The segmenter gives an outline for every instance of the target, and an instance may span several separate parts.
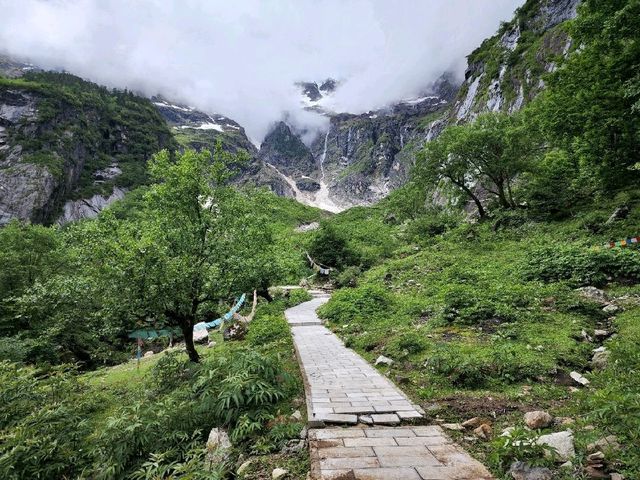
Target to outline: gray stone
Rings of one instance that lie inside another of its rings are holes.
[[[222,429],[216,427],[211,430],[206,445],[207,452],[206,457],[206,465],[210,467],[210,466],[222,463],[228,459],[231,447],[231,443],[228,434]]]
[[[146,351],[143,356],[146,357],[144,358],[150,357],[154,355],[154,352],[152,351]]]
[[[298,410],[297,410],[292,414],[291,414],[290,418],[296,421],[301,421],[302,419],[302,415],[300,411]]]
[[[114,186],[113,192],[109,196],[105,196],[97,194],[87,199],[74,200],[67,201],[64,206],[62,215],[58,218],[57,223],[61,225],[84,218],[94,218],[105,208],[114,202],[123,198],[126,194],[126,190]]]
[[[381,355],[376,359],[375,364],[377,366],[382,364],[390,366],[395,362],[393,360],[383,355]]]
[[[538,445],[545,445],[551,447],[555,450],[558,459],[563,462],[568,461],[575,457],[575,452],[573,434],[570,430],[558,432],[540,436],[537,440]]]
[[[607,366],[610,355],[610,351],[605,350],[603,351],[598,351],[594,352],[593,356],[590,363],[593,369],[598,370],[602,370]]]
[[[244,473],[250,466],[253,462],[253,459],[250,459],[244,462],[237,468],[236,473],[238,476],[242,476]]]
[[[541,467],[533,467],[521,461],[512,463],[509,473],[514,480],[553,480],[553,474],[550,469]]]
[[[598,329],[594,330],[594,337],[601,339],[608,337],[611,334],[606,330],[601,329]]]
[[[619,450],[621,446],[616,435],[610,435],[600,439],[592,443],[587,445],[587,452],[593,452],[599,450],[607,451],[608,450]]]
[[[462,431],[465,429],[464,428],[461,424],[457,423],[444,423],[443,422],[442,427],[448,430],[457,431]]]
[[[524,418],[525,422],[528,427],[532,429],[536,429],[545,428],[551,425],[553,421],[553,417],[545,411],[533,411],[525,413]]]
[[[604,305],[608,303],[608,298],[606,293],[602,290],[592,286],[583,287],[576,289],[576,290],[581,296],[590,300],[600,303]]]
[[[272,471],[272,480],[276,480],[281,479],[288,475],[289,472],[286,470],[281,468],[277,468]]]
[[[574,381],[580,385],[585,386],[589,385],[590,381],[578,372],[572,371],[571,373],[570,371],[570,376]]]
[[[380,425],[395,425],[400,423],[400,420],[397,414],[372,414],[371,417],[374,423]]]
[[[604,312],[608,314],[612,314],[616,313],[621,309],[616,305],[612,304],[608,304],[610,305],[606,305],[603,309],[603,313]]]

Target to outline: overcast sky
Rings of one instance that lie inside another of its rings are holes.
[[[302,111],[299,96],[292,84],[297,81],[336,78],[343,82],[332,103],[338,110],[357,113],[367,111],[416,94],[444,71],[449,70],[462,74],[468,54],[485,38],[495,33],[501,20],[508,20],[522,0],[126,0],[0,0],[0,49],[48,68],[62,68],[98,83],[141,91],[149,95],[160,93],[206,111],[225,114],[243,125],[252,139],[259,142],[273,122],[287,115],[300,125],[321,127],[323,120],[316,115]]]

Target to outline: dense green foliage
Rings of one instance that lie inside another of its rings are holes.
[[[242,451],[264,454],[280,449],[287,439],[296,437],[303,426],[281,416],[289,407],[287,402],[302,389],[291,353],[291,340],[282,313],[284,308],[305,298],[295,296],[260,306],[246,342],[226,344],[205,351],[202,364],[194,364],[178,349],[156,358],[144,359],[145,373],[136,372],[134,364],[129,364],[128,371],[118,367],[91,375],[82,375],[66,368],[40,370],[0,361],[0,477],[8,479],[104,478],[219,478],[232,464],[215,463],[212,472],[205,471],[207,449],[203,448],[209,431],[214,425],[229,428],[234,447],[229,463]]]
[[[66,73],[44,72],[32,72],[19,79],[5,79],[0,77],[0,92],[11,89],[31,94],[35,99],[38,117],[35,121],[35,128],[10,127],[8,131],[13,143],[22,145],[23,162],[44,165],[62,184],[58,202],[51,211],[39,213],[38,221],[51,222],[65,198],[86,198],[96,193],[110,194],[114,186],[130,189],[148,182],[146,162],[153,154],[163,148],[175,149],[176,144],[166,124],[155,107],[149,100],[127,91],[110,90]],[[95,183],[94,172],[115,163],[123,172],[116,177]]]

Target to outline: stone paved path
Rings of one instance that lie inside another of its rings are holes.
[[[285,314],[291,328],[294,344],[303,374],[310,431],[309,436],[313,479],[352,480],[382,479],[387,480],[483,480],[493,478],[485,468],[452,442],[439,426],[408,426],[386,427],[381,425],[396,425],[421,419],[424,412],[410,401],[397,387],[355,352],[345,347],[339,338],[322,325],[315,312],[317,308],[328,301],[330,295],[314,292],[314,299],[287,310]],[[328,424],[357,425],[347,428],[336,427],[320,429]]]

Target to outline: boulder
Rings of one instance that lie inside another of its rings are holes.
[[[231,443],[228,434],[222,429],[216,428],[211,429],[206,445],[207,452],[206,457],[206,462],[208,466],[222,463],[228,459],[231,447]]]
[[[272,471],[272,480],[276,480],[281,479],[288,475],[288,471],[284,469],[281,468],[277,468]]]
[[[464,428],[469,429],[474,429],[478,427],[484,423],[490,424],[490,422],[480,417],[474,417],[472,418],[467,420],[461,424]]]
[[[594,370],[601,370],[607,367],[610,354],[610,351],[604,350],[595,352],[591,360],[591,365]]]
[[[553,474],[550,469],[542,467],[533,467],[523,462],[519,461],[513,463],[510,468],[509,473],[514,480],[553,480]]]
[[[608,314],[612,314],[616,313],[621,309],[616,305],[612,304],[608,304],[610,305],[606,305],[602,310],[604,310],[602,311]]]
[[[250,459],[244,462],[237,468],[236,473],[237,476],[241,477],[244,473],[249,467],[252,463],[254,459]]]
[[[610,334],[607,330],[601,329],[598,329],[594,330],[594,337],[598,339],[602,339],[606,338],[611,335]]]
[[[381,364],[390,366],[393,365],[394,361],[391,359],[383,355],[381,355],[376,359],[375,364],[376,366],[381,365]]]
[[[477,437],[482,439],[485,440],[489,440],[491,437],[492,433],[492,429],[490,425],[486,423],[484,423],[480,425],[480,426],[473,430],[473,432]]]
[[[620,443],[618,442],[618,438],[614,435],[610,435],[600,439],[592,443],[587,445],[587,451],[591,453],[600,450],[606,451],[609,450],[616,450],[620,449]]]
[[[556,452],[558,460],[565,462],[570,460],[575,456],[575,452],[573,434],[570,430],[558,432],[540,436],[537,440],[536,444],[552,447]]]
[[[608,304],[608,298],[605,292],[602,290],[592,286],[587,286],[576,289],[580,296],[589,300],[591,300],[604,305]]]
[[[548,413],[544,411],[532,411],[528,412],[524,415],[524,419],[527,426],[532,429],[536,429],[545,428],[551,425],[553,421],[553,417]]]
[[[580,373],[573,371],[570,373],[570,377],[578,384],[584,386],[590,385],[590,381],[580,374]]]

